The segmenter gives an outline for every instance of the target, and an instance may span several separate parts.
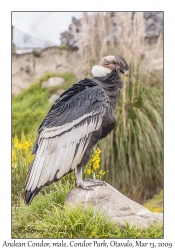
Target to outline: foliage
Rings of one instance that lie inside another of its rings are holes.
[[[67,48],[67,46],[65,45],[60,45],[59,48],[61,50],[66,50]]]
[[[143,205],[145,207],[149,210],[153,212],[163,212],[163,190],[160,191],[160,192],[155,195],[154,196],[152,199],[146,201]]]
[[[146,208],[152,212],[161,213],[163,212],[163,207],[152,207],[146,206]]]
[[[34,137],[30,134],[26,135],[25,137],[24,132],[22,132],[21,135],[21,139],[19,139],[16,135],[12,141],[12,204],[20,204],[22,196],[23,196],[24,188],[25,183],[27,175],[29,165],[30,165],[33,159],[33,157],[31,153],[34,142]]]
[[[117,120],[117,126],[106,138],[99,142],[99,146],[102,151],[101,158],[101,171],[109,172],[107,180],[110,184],[126,195],[135,200],[146,199],[150,198],[162,187],[163,173],[163,97],[162,78],[157,78],[154,73],[152,62],[160,52],[161,48],[161,35],[158,39],[148,58],[148,51],[144,40],[145,32],[145,24],[143,16],[143,12],[135,12],[133,18],[131,12],[118,12],[116,17],[110,12],[105,14],[101,13],[93,13],[89,16],[85,11],[82,22],[82,31],[78,41],[79,54],[83,56],[88,63],[85,64],[90,77],[91,69],[93,65],[98,63],[99,59],[106,55],[119,53],[123,55],[130,67],[130,74],[128,78],[121,76],[123,81],[123,89],[115,112]],[[51,105],[48,102],[49,94],[47,90],[41,89],[41,78],[37,83],[13,99],[12,112],[12,133],[20,135],[21,131],[35,133],[39,124],[45,116]],[[75,82],[73,75],[67,75],[66,85],[64,85],[65,89]],[[117,26],[119,27],[116,40],[112,39],[114,38],[111,22],[116,22]],[[91,167],[89,167],[88,173],[93,176]],[[43,80],[49,77],[47,74]]]
[[[162,186],[163,170],[162,165],[163,149],[162,145],[163,137],[163,125],[162,116],[163,97],[162,88],[157,86],[150,86],[145,84],[145,77],[142,75],[138,66],[136,73],[132,71],[136,69],[132,66],[130,70],[130,75],[127,79],[123,77],[124,87],[116,109],[117,126],[106,138],[99,142],[99,145],[102,150],[101,161],[101,178],[104,171],[109,173],[107,177],[108,182],[126,195],[136,200],[141,198],[145,199],[150,198],[153,190],[157,191]],[[48,92],[40,87],[41,83],[44,78],[37,82],[18,96],[14,98],[13,102],[12,119],[12,134],[18,134],[19,137],[22,129],[25,133],[30,131],[36,135],[36,130],[49,109],[51,105],[47,101],[49,96]],[[88,173],[92,178],[94,175],[91,166],[89,164]],[[74,81],[68,77],[65,88]]]
[[[58,186],[55,183],[55,192],[53,191],[48,194],[43,195],[39,194],[33,201],[31,205],[27,206],[23,203],[18,207],[12,207],[12,237],[15,238],[81,238],[162,238],[163,236],[162,226],[158,225],[152,225],[147,229],[142,229],[126,224],[125,230],[118,225],[111,222],[108,217],[101,212],[96,211],[90,206],[86,208],[80,205],[73,207],[68,204],[64,205],[64,200],[68,190],[66,186],[64,186],[59,182]]]
[[[110,135],[101,142],[99,143],[100,147],[105,154],[106,155],[102,155],[102,169],[109,170],[109,182],[122,192],[135,199],[139,199],[141,197],[145,199],[149,197],[151,190],[157,191],[155,187],[159,188],[162,186],[163,172],[162,164],[163,160],[163,149],[162,145],[163,139],[163,122],[162,118],[163,94],[161,88],[147,86],[140,80],[133,83],[129,76],[127,84],[125,79],[124,82],[124,88],[117,107],[116,110],[117,125]]]
[[[130,67],[129,78],[121,76],[123,81],[123,89],[115,112],[117,120],[117,126],[106,138],[99,142],[99,146],[103,153],[101,159],[101,168],[106,171],[109,170],[107,181],[121,192],[135,200],[148,199],[162,187],[163,171],[163,91],[162,86],[163,79],[155,76],[152,62],[158,55],[162,54],[162,40],[161,35],[158,39],[150,53],[145,42],[145,21],[143,16],[143,12],[127,12],[117,12],[116,17],[112,12],[87,14],[85,11],[82,21],[82,33],[78,41],[79,52],[88,62],[88,70],[90,74],[93,65],[98,63],[100,58],[110,54],[114,55],[119,52],[126,60]],[[113,23],[118,27],[116,37],[114,40]]]
[[[69,87],[74,83],[76,82],[75,76],[69,73],[65,73],[61,75],[60,74],[50,73],[46,73],[44,76],[39,79],[36,83],[32,84],[29,88],[24,90],[17,96],[12,99],[12,135],[15,136],[15,134],[19,136],[20,136],[22,130],[26,133],[30,132],[35,133],[38,127],[49,110],[52,105],[48,101],[49,97],[58,89],[59,89],[60,87],[41,88],[42,82],[45,81],[51,77],[54,77],[59,76],[64,78],[65,80],[64,85],[60,88],[62,88],[65,90]]]
[[[64,206],[64,202],[67,194],[74,187],[74,173],[71,173],[65,176],[57,183],[53,183],[51,186],[43,188],[41,192],[37,195],[30,206],[26,206],[23,201],[24,186],[29,166],[31,163],[33,158],[31,152],[34,141],[35,138],[29,133],[26,137],[22,131],[20,140],[16,135],[12,142],[12,205],[12,237],[15,238],[141,238],[161,238],[163,233],[162,231],[162,227],[158,225],[151,226],[147,229],[139,229],[126,224],[126,229],[122,229],[119,225],[110,222],[109,218],[101,212],[97,212],[91,207],[85,208],[81,205],[74,207],[68,205]],[[95,177],[104,180],[106,173],[100,169],[100,156],[101,150],[97,147],[93,152],[87,165],[84,169],[84,178]]]
[[[108,171],[103,171],[101,168],[99,171],[100,165],[100,157],[101,151],[98,147],[97,149],[94,149],[92,155],[91,153],[91,157],[86,167],[84,169],[83,168],[85,179],[87,175],[89,177],[87,178],[92,178],[97,179],[95,178],[102,180],[104,180],[107,176]]]
[[[25,136],[24,132],[21,133],[21,138],[18,138],[16,135],[12,141],[12,205],[20,205],[23,199],[25,182],[27,177],[28,170],[32,161],[35,157],[31,154],[35,140],[35,137],[30,133]],[[83,179],[90,178],[97,178],[101,180],[105,180],[106,172],[101,169],[99,164],[100,162],[100,158],[99,156],[101,152],[99,148],[93,150],[93,152],[89,161],[87,165],[83,170]],[[61,181],[61,185],[65,186],[69,191],[75,184],[75,179],[74,172],[72,172],[62,178],[59,182]],[[55,190],[55,184],[48,187],[44,187],[44,192],[43,189],[40,193],[45,194]]]
[[[121,192],[133,199],[145,199],[149,197],[162,187],[163,171],[162,163],[163,159],[163,100],[162,79],[155,77],[151,63],[161,49],[161,38],[160,36],[145,65],[146,54],[144,38],[145,27],[142,12],[136,12],[131,20],[131,12],[118,12],[118,17],[112,17],[111,11],[104,15],[100,13],[94,13],[90,17],[84,12],[81,36],[78,41],[79,53],[87,61],[86,66],[89,77],[93,65],[98,63],[99,59],[107,55],[122,54],[130,66],[130,74],[128,78],[122,77],[124,86],[116,110],[117,125],[113,132],[106,138],[98,143],[102,153],[100,158],[100,149],[93,152],[89,162],[83,170],[83,178],[93,177],[107,181]],[[51,106],[48,101],[51,94],[55,92],[58,88],[41,89],[42,82],[53,76],[61,76],[66,80],[62,89],[66,89],[76,82],[75,78],[72,74],[66,73],[62,75],[47,73],[38,81],[12,99],[12,133],[13,137],[12,148],[12,238],[159,238],[163,238],[162,226],[157,225],[151,226],[147,229],[141,229],[127,225],[124,230],[116,224],[111,223],[109,218],[89,207],[90,208],[64,206],[64,201],[67,194],[74,185],[75,181],[73,172],[63,177],[59,182],[43,188],[35,198],[30,206],[26,206],[23,201],[24,186],[28,170],[32,160],[31,152],[37,128],[47,113]],[[143,205],[152,211],[159,212],[163,211],[161,205],[149,202]],[[113,41],[113,31],[111,27],[111,21],[117,23],[119,40]],[[24,133],[20,134],[23,129]]]
[[[150,48],[145,41],[145,25],[144,12],[105,12],[96,12],[90,13],[84,12],[83,14],[81,32],[77,41],[78,52],[87,62],[87,71],[90,77],[92,77],[90,73],[93,65],[98,63],[100,59],[108,55],[114,55],[117,53],[121,54],[126,60],[129,65],[133,64],[132,66],[134,70],[135,70],[139,62],[139,65],[146,77],[146,83],[148,83],[150,79],[157,82],[162,83],[162,79],[157,79],[154,75],[153,69],[152,62],[158,55],[163,55],[162,42],[162,36],[160,35],[157,42],[151,51]]]

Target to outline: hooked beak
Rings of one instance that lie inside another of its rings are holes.
[[[120,73],[124,74],[125,76],[129,76],[129,69],[125,70],[125,69],[122,68],[124,67],[120,68]]]
[[[129,76],[129,70],[128,70],[124,72],[125,77],[126,76]]]

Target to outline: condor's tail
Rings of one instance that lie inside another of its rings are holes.
[[[25,197],[24,198],[27,205],[30,205],[32,201],[35,196],[36,195],[37,195],[40,190],[38,187],[37,189],[36,189],[33,191],[26,191],[25,193]]]

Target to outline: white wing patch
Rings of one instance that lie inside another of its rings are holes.
[[[42,132],[38,143],[38,147],[37,151],[28,179],[26,187],[26,191],[33,191],[37,188],[39,188],[47,183],[53,181],[56,177],[56,179],[60,179],[64,175],[75,168],[81,161],[92,135],[92,132],[97,130],[100,128],[102,121],[102,114],[95,112],[91,112],[93,113],[87,114],[76,120],[71,123],[66,124],[62,126],[47,128]],[[88,125],[87,117],[90,117],[90,121]]]
[[[68,123],[58,127],[45,128],[44,131],[41,132],[41,134],[40,138],[44,138],[53,137],[58,135],[70,129],[81,122],[82,121],[86,118],[92,116],[93,116],[98,113],[100,112],[98,111],[93,111],[93,112],[86,114],[70,123]]]

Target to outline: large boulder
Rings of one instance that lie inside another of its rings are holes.
[[[151,212],[147,209],[141,205],[133,201],[122,194],[109,184],[105,182],[106,185],[100,186],[93,186],[91,190],[85,190],[81,188],[74,187],[69,193],[66,198],[66,202],[75,205],[82,202],[86,206],[90,204],[96,209],[100,210],[110,217],[111,221],[119,223],[122,227],[126,227],[126,222],[129,222],[130,225],[134,225],[140,227],[147,227],[151,224],[159,223],[163,223],[163,213],[155,213]],[[87,180],[84,181],[88,184],[93,184]]]

